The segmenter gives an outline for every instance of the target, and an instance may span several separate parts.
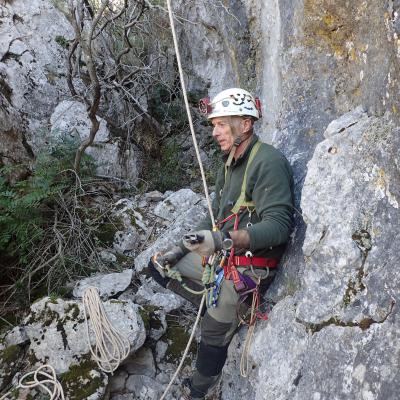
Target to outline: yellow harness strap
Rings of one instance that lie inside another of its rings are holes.
[[[247,180],[247,173],[248,169],[259,149],[262,143],[263,142],[257,141],[251,150],[247,163],[242,183],[241,190],[239,197],[231,211],[232,211],[233,214],[239,213],[238,212],[241,207],[253,207],[254,209],[255,205],[252,200],[248,201],[246,201],[246,195],[245,195]],[[225,180],[226,178],[227,170],[227,166],[225,166]]]

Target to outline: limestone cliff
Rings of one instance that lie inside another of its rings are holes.
[[[238,366],[244,335],[243,330],[231,345],[228,365],[224,371],[221,400],[250,398],[268,400],[396,400],[400,391],[400,377],[398,368],[400,323],[398,309],[400,276],[397,269],[400,188],[399,184],[400,60],[400,0],[366,0],[357,2],[346,0],[175,0],[174,9],[181,18],[178,30],[189,90],[193,93],[213,94],[228,86],[243,86],[259,95],[264,105],[264,118],[256,125],[261,138],[281,149],[293,165],[296,181],[296,227],[279,275],[267,296],[274,305],[269,320],[258,325],[250,352],[251,372],[248,380],[240,379]],[[68,97],[62,66],[61,47],[54,41],[58,35],[69,37],[71,28],[48,0],[36,0],[28,3],[16,0],[1,6],[0,40],[3,46],[0,55],[0,165],[15,160],[29,160],[38,147],[35,132],[46,127],[57,105]],[[63,22],[54,27],[52,18]]]

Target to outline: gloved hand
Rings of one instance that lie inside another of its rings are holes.
[[[161,254],[154,256],[154,260],[156,261],[156,266],[158,262],[163,268],[167,264],[171,267],[175,265],[185,254],[183,250],[178,246],[173,246],[173,247],[163,254]]]
[[[183,239],[183,243],[185,247],[189,250],[197,253],[202,256],[210,256],[216,252],[222,250],[223,248],[228,249],[228,248],[224,246],[226,240],[232,240],[227,238],[227,235],[220,231],[201,230],[201,231],[191,233],[184,235]]]

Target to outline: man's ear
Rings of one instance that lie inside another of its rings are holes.
[[[247,119],[243,119],[243,129],[242,133],[246,133],[251,131],[253,127],[253,123],[251,119],[252,118],[245,118]]]

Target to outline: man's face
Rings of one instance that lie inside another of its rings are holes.
[[[232,131],[232,117],[226,116],[221,117],[217,117],[210,119],[213,126],[213,130],[212,134],[214,138],[218,143],[222,152],[228,152],[234,144],[234,137]]]

